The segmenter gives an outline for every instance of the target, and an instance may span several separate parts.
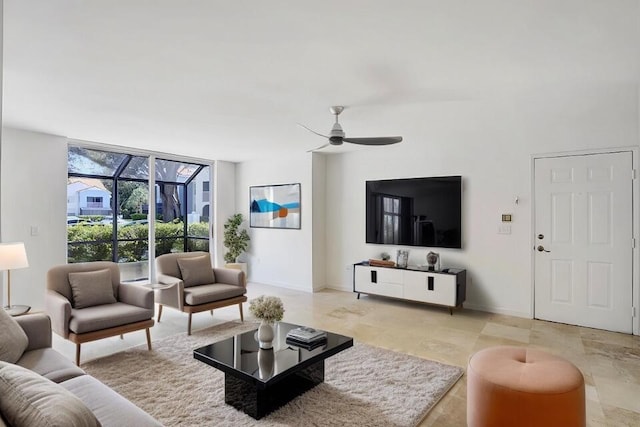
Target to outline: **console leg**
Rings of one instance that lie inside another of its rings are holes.
[[[454,314],[453,313],[453,311],[452,307],[449,307],[450,315]]]
[[[360,299],[360,293],[357,294],[357,299]]]

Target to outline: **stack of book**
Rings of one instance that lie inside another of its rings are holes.
[[[326,332],[307,327],[299,327],[289,331],[286,336],[286,344],[304,348],[309,350],[317,348],[326,343],[327,339],[327,334]]]

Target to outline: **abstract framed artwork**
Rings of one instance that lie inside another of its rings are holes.
[[[254,186],[250,186],[250,227],[257,228],[301,229],[301,183],[295,183],[293,184],[282,184],[276,185]]]

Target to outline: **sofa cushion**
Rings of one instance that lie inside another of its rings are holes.
[[[22,328],[4,309],[0,308],[0,361],[15,363],[22,355],[29,343],[27,336]]]
[[[77,334],[95,331],[151,319],[153,315],[154,310],[139,307],[119,302],[116,303],[90,307],[82,309],[72,309],[69,325],[69,330]]]
[[[215,279],[209,255],[199,257],[181,258],[177,258],[177,262],[180,269],[183,282],[185,288],[195,286],[211,284],[215,283]]]
[[[161,424],[144,411],[128,400],[96,379],[88,375],[84,375],[64,382],[61,385],[80,399],[93,413],[104,427],[115,426],[113,427],[130,426],[142,427],[161,426]]]
[[[245,287],[223,284],[209,284],[186,289],[184,291],[186,305],[198,305],[211,302],[224,300],[230,298],[243,295],[246,291]]]
[[[100,424],[89,408],[84,405],[81,400],[59,385],[25,368],[4,362],[0,362],[0,410],[7,423],[15,427],[28,426],[74,426],[81,427],[100,426]]]
[[[72,272],[68,274],[73,297],[72,302],[72,306],[79,309],[98,305],[111,304],[116,302],[112,284],[111,273],[109,269],[83,272]]]
[[[85,374],[83,370],[78,367],[71,361],[55,350],[51,348],[44,348],[25,352],[16,364],[35,372],[47,378],[56,383],[59,383],[68,379]]]

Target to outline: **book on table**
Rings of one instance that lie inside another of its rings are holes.
[[[317,341],[321,341],[327,339],[327,334],[326,332],[307,327],[301,327],[290,330],[286,336],[287,339],[302,343],[313,343]]]

